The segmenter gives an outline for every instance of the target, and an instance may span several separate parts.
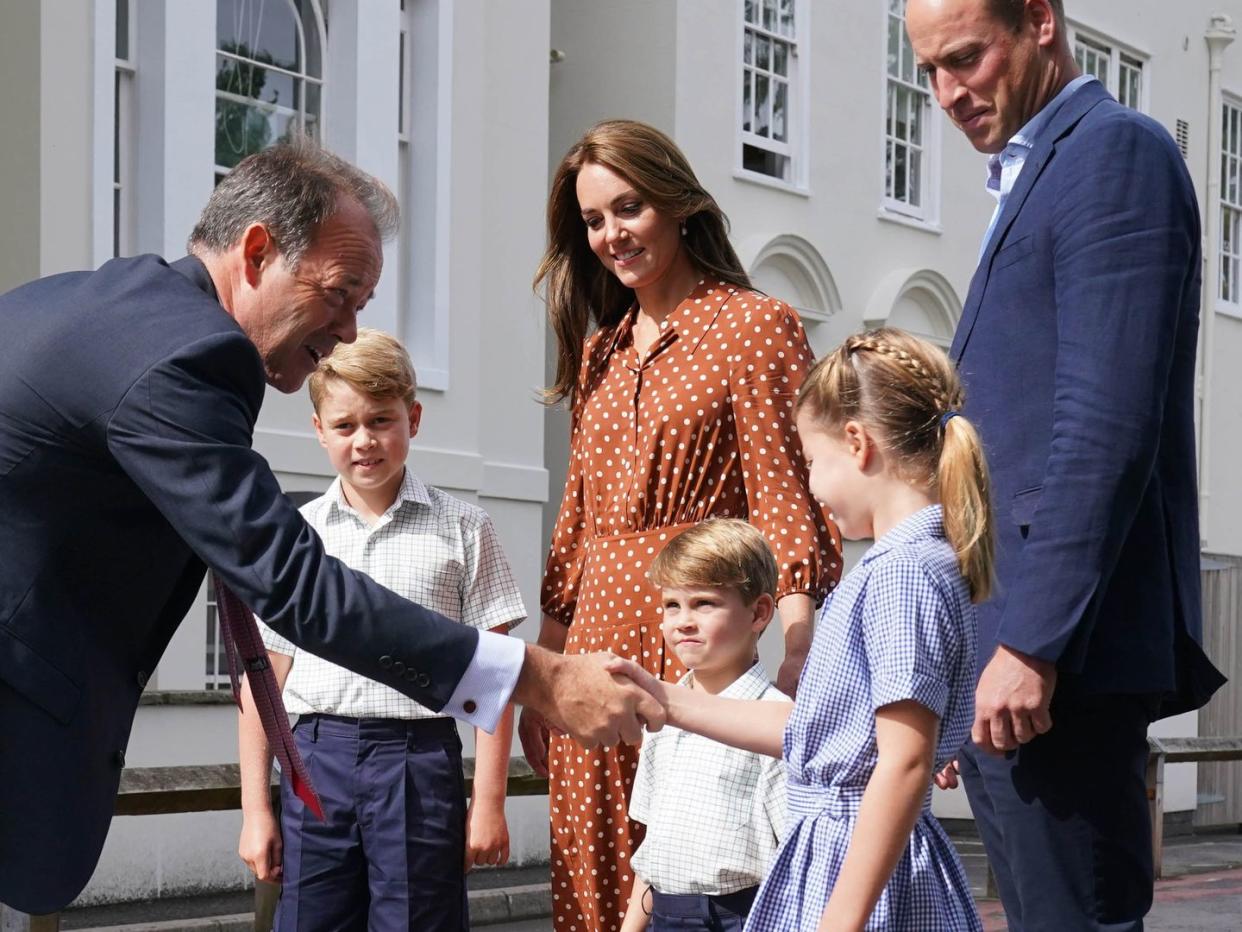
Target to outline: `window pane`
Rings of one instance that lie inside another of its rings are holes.
[[[744,7],[744,21],[748,23],[757,23],[756,0],[745,0]]]
[[[259,151],[274,143],[289,139],[296,124],[296,119],[291,115],[240,103],[217,97],[216,106],[216,120],[215,153],[216,164],[231,169],[244,157]]]
[[[398,104],[398,134],[404,134],[406,129],[405,118],[407,87],[407,77],[406,54],[407,35],[404,28],[399,35],[398,86],[399,93]]]
[[[783,142],[787,141],[786,119],[787,95],[787,86],[784,82],[776,81],[773,107],[772,124],[772,136],[775,140]]]
[[[771,40],[763,36],[757,36],[756,63],[760,69],[771,70]]]
[[[891,139],[886,141],[886,195],[891,198],[895,196],[894,150],[895,145]]]
[[[918,146],[923,146],[922,122],[923,104],[919,95],[910,92],[908,97],[909,113],[910,139],[912,143]]]
[[[773,45],[774,70],[776,74],[783,76],[788,76],[788,46],[784,43],[776,41]]]
[[[908,112],[908,97],[909,93],[906,89],[899,86],[893,86],[894,100],[893,135],[900,140],[909,140]]]
[[[890,16],[888,22],[887,68],[889,76],[898,76],[900,72],[900,53],[902,42],[903,25],[901,20]]]
[[[795,0],[780,0],[780,30],[781,34],[792,38],[795,34]]]
[[[742,126],[743,130],[747,132],[751,131],[752,125],[752,75],[749,70],[743,69],[743,95]]]
[[[115,57],[122,60],[129,60],[129,0],[116,0],[116,20]]]
[[[770,115],[769,78],[758,73],[755,77],[756,84],[755,91],[756,98],[755,115],[755,125],[754,132],[760,136],[769,136]]]
[[[903,27],[901,32],[902,44],[902,50],[900,68],[900,75],[902,80],[911,83],[914,81],[914,59],[912,51]]]
[[[921,206],[921,175],[922,153],[912,149],[909,153],[909,196],[908,201],[911,206],[917,207]]]
[[[905,201],[907,197],[907,151],[905,147],[899,144],[894,145],[894,197],[898,200]]]
[[[750,30],[744,30],[744,63],[748,65],[753,64],[753,55],[754,33]]]
[[[302,71],[302,64],[299,49],[299,25],[289,4],[284,2],[259,3],[252,0],[217,0],[217,35],[218,47],[223,49],[231,47],[248,57],[277,64],[292,71]]]
[[[776,0],[763,0],[763,28],[770,31],[776,31]]]

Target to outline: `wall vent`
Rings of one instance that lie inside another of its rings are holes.
[[[1187,121],[1182,119],[1176,119],[1176,142],[1179,149],[1184,158],[1188,158],[1189,138],[1189,126]]]

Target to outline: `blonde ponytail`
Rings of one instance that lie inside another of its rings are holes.
[[[834,427],[856,419],[877,433],[907,480],[936,492],[942,505],[946,538],[953,549],[974,603],[987,599],[993,586],[994,530],[987,465],[977,431],[959,412],[965,400],[955,367],[941,349],[902,330],[882,328],[851,336],[810,370],[798,396],[797,408]]]
[[[943,435],[937,471],[939,496],[942,506],[946,537],[956,553],[960,570],[968,585],[972,602],[982,602],[990,596],[993,584],[994,546],[994,522],[991,504],[989,475],[981,443],[974,427],[964,416],[954,413],[944,419]]]

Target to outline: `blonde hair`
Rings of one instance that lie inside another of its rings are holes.
[[[774,557],[761,532],[743,520],[728,518],[712,518],[694,525],[671,540],[654,560],[648,576],[656,586],[680,588],[694,586],[735,589],[748,606],[765,594],[775,596],[778,572]]]
[[[608,120],[595,125],[567,152],[557,169],[551,185],[547,210],[548,245],[533,282],[536,288],[544,285],[549,321],[558,343],[557,368],[554,384],[543,392],[547,403],[575,399],[584,341],[593,326],[606,327],[617,324],[635,301],[635,294],[602,265],[591,249],[576,193],[577,174],[588,164],[602,165],[623,178],[659,213],[677,219],[686,230],[681,241],[693,266],[702,274],[741,287],[750,288],[749,279],[728,238],[728,220],[713,197],[701,185],[684,155],[670,137],[647,124],[626,120]]]
[[[308,380],[309,393],[316,413],[327,391],[331,380],[339,380],[374,399],[400,398],[407,406],[413,404],[416,398],[416,374],[410,357],[400,342],[392,336],[372,328],[359,328],[354,343],[339,345],[332,354],[321,361]]]
[[[854,419],[868,429],[893,456],[901,477],[937,492],[943,508],[946,537],[954,550],[974,603],[987,599],[993,586],[994,530],[988,471],[980,439],[973,425],[959,413],[965,397],[955,368],[942,349],[909,334],[889,327],[853,335],[812,368],[801,388],[796,409],[835,429]]]

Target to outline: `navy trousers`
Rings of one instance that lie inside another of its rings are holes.
[[[742,932],[745,922],[758,890],[757,886],[732,893],[714,896],[704,895],[665,894],[650,889],[652,903],[650,932],[686,932],[693,929],[702,932]]]
[[[371,932],[464,932],[469,928],[464,866],[466,800],[463,787],[461,744],[455,724],[451,719],[406,720],[352,719],[318,715],[301,717],[293,735],[322,801],[326,818],[320,822],[291,791],[287,781],[282,781],[283,888],[274,923],[276,932],[323,932],[367,929]]]
[[[1091,696],[1066,683],[1058,687],[1052,704],[1053,730],[1000,759],[983,753],[968,742],[958,761],[974,816],[989,858],[1011,932],[1140,932],[1154,895],[1150,818],[1144,781],[1148,754],[1146,732],[1159,704],[1150,696]]]

